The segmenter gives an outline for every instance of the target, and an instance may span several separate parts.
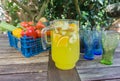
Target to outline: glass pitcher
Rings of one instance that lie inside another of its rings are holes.
[[[47,44],[50,44],[50,42],[47,41],[47,38],[46,31],[50,30],[51,32],[51,49],[52,59],[55,63],[55,66],[60,69],[64,70],[68,70],[74,68],[76,64],[77,60],[78,62],[80,51],[79,36],[79,22],[74,20],[66,19],[58,19],[60,20],[55,20],[50,22],[50,27],[47,27],[45,28],[41,31],[42,35],[42,40],[41,38],[43,49],[46,49]]]

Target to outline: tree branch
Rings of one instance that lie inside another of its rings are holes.
[[[48,4],[50,0],[44,0],[43,4],[40,10],[39,14],[36,18],[35,20],[38,21],[42,16],[44,12],[44,11],[48,5]]]
[[[26,12],[29,14],[31,19],[33,19],[33,17],[32,13],[29,9],[29,8],[23,5],[16,0],[11,0],[14,2],[19,6]]]
[[[81,20],[81,15],[80,8],[78,2],[78,0],[73,0],[76,8],[76,10],[79,16],[79,20]]]

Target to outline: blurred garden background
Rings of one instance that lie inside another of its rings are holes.
[[[115,18],[111,17],[108,16],[106,12],[106,7],[111,4],[120,2],[120,0],[0,0],[0,21],[5,21],[15,26],[19,25],[17,24],[23,21],[40,21],[38,20],[42,17],[44,17],[50,21],[50,20],[59,19],[75,19],[80,21],[80,28],[95,27],[99,28],[102,27],[109,27],[111,25]],[[4,29],[0,28],[0,30],[5,31]]]

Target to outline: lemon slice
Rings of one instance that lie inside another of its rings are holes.
[[[60,47],[66,47],[68,44],[69,40],[69,36],[65,36],[61,37],[58,41],[57,46]]]
[[[53,42],[57,43],[58,41],[62,36],[63,35],[57,34],[54,33],[53,36]]]

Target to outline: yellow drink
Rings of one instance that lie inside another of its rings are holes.
[[[79,37],[79,22],[74,20],[66,19],[57,19],[59,20],[55,20],[50,22],[50,26],[42,29],[41,34],[41,38],[43,49],[46,49],[48,43],[49,45],[50,43],[50,42],[47,41],[46,32],[46,31],[51,30],[51,45],[52,59],[55,63],[56,67],[63,70],[67,70],[71,69],[75,67],[77,61],[78,61],[80,53],[80,46],[79,42],[80,44]]]
[[[52,43],[51,49],[52,48],[51,50],[52,54],[52,58],[55,63],[56,67],[63,70],[66,70],[74,68],[77,61],[78,61],[80,52],[79,49],[80,51],[80,46],[79,41],[80,43],[79,39],[79,35],[78,26],[76,24],[72,23],[73,24],[69,24],[69,28],[65,30],[60,29],[62,28],[57,28],[57,33],[55,28],[54,32],[53,30],[52,32],[51,35],[52,33],[51,37]]]

